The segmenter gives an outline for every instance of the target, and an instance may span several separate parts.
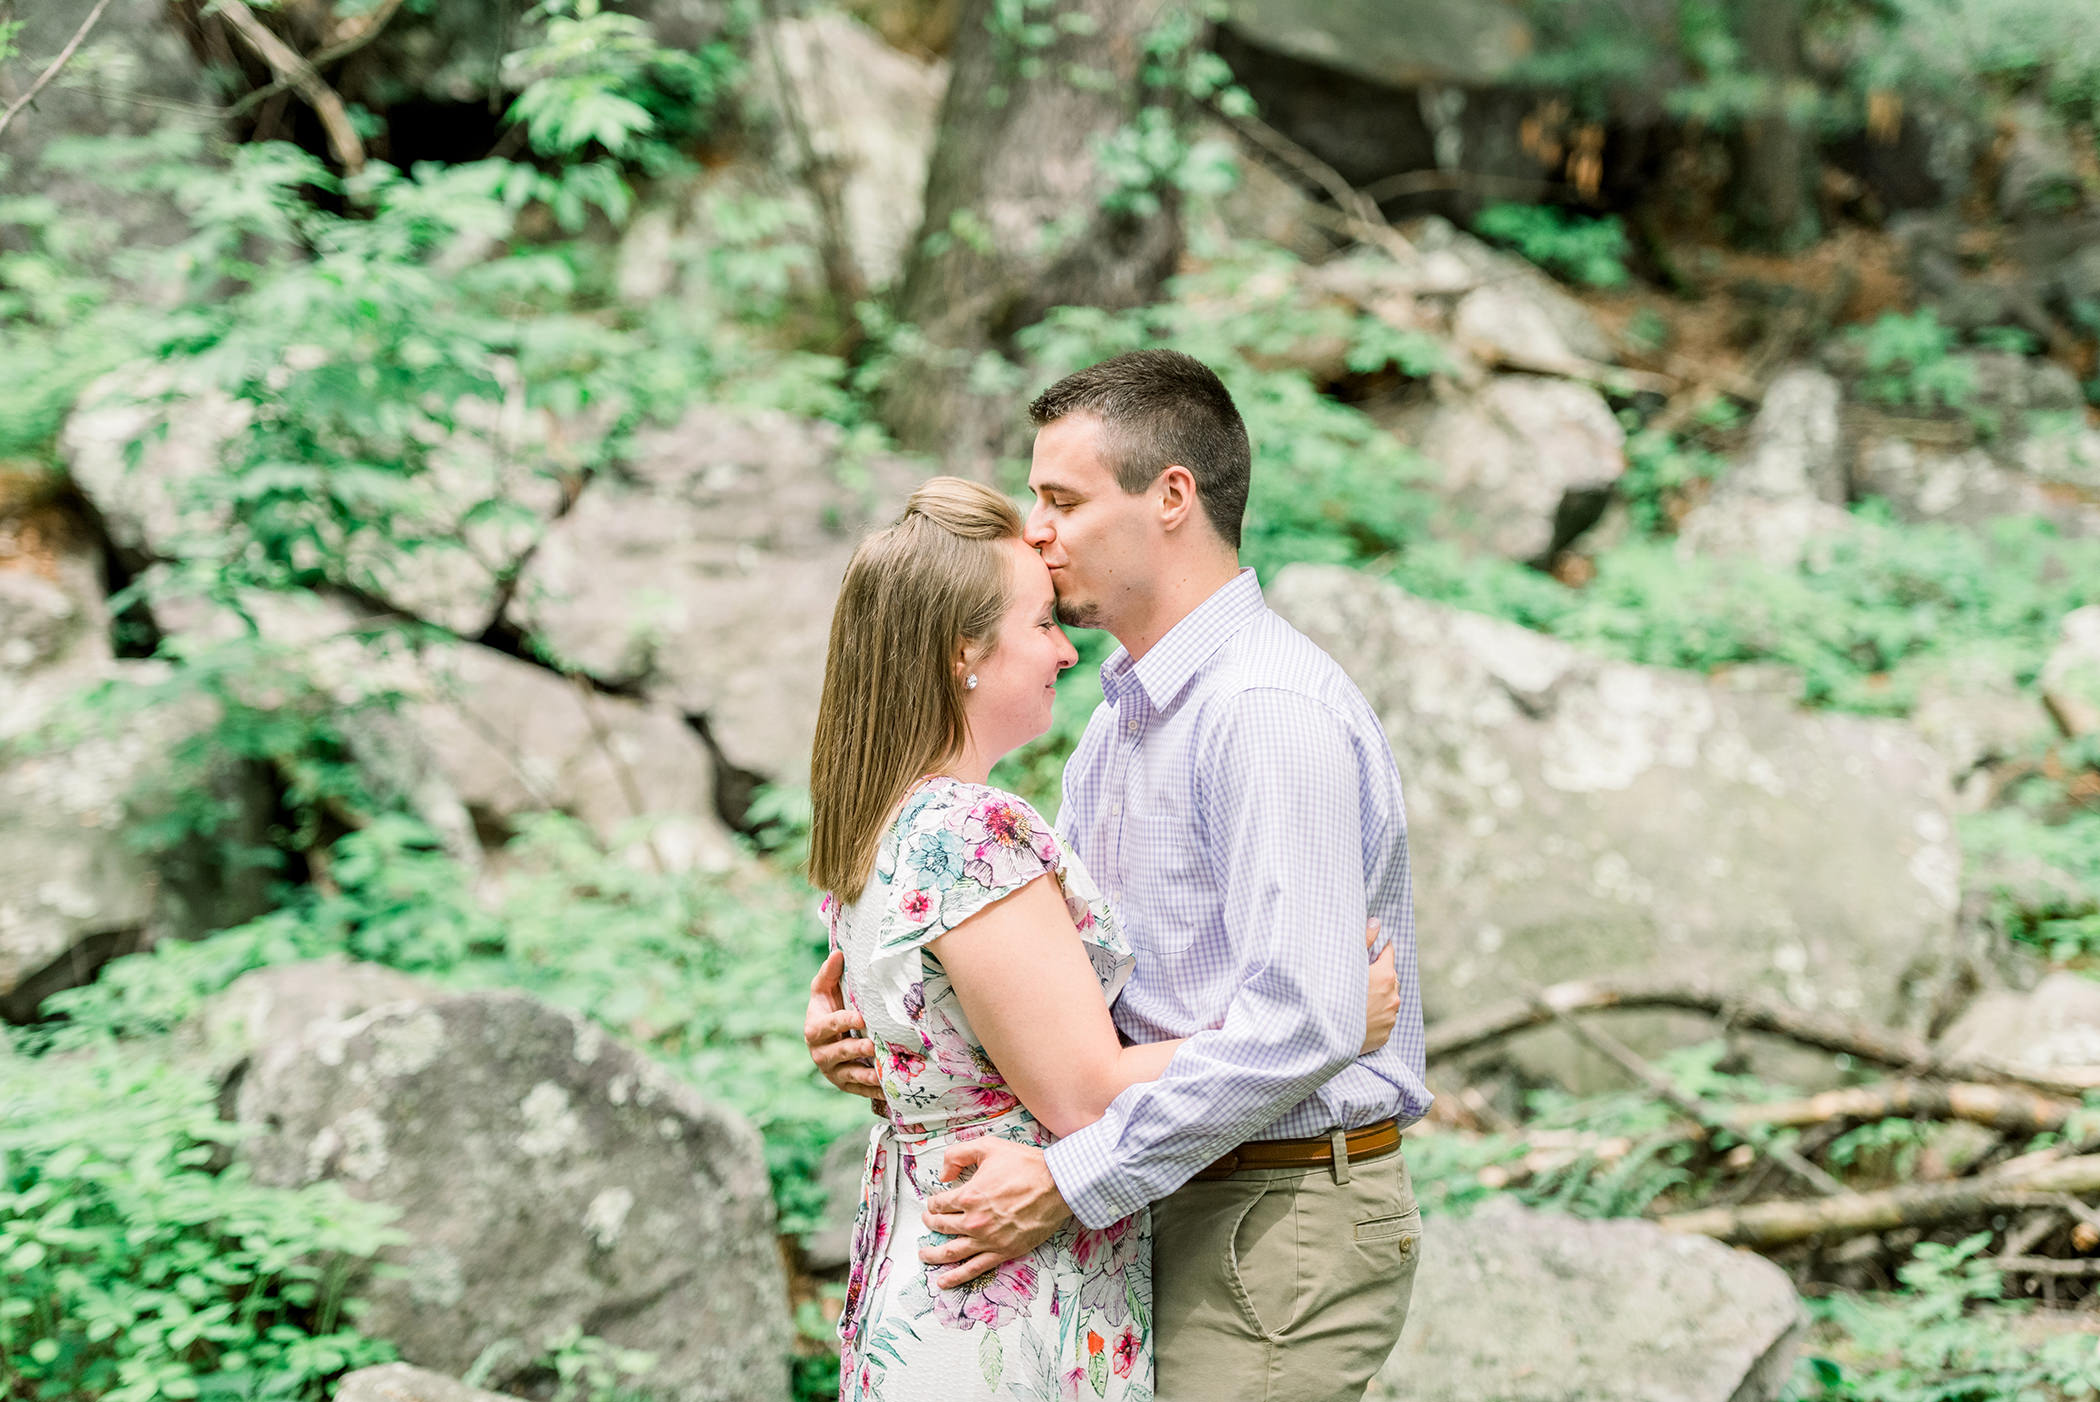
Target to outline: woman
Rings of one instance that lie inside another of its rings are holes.
[[[1133,963],[1112,911],[1063,840],[1028,803],[985,782],[996,760],[1049,728],[1055,679],[1077,656],[1057,624],[1050,574],[1022,538],[1022,520],[1010,501],[976,482],[938,477],[917,490],[899,522],[865,541],[849,565],[834,617],[813,755],[811,868],[835,951],[844,955],[844,992],[874,1045],[887,1121],[870,1139],[841,1333],[843,1399],[1099,1397],[1139,1402],[1152,1396],[1149,1221],[1143,1212],[1097,1232],[1069,1223],[1034,1252],[954,1290],[940,1290],[916,1253],[935,1236],[917,1225],[947,1145],[989,1134],[1039,1146],[1098,1117],[1121,1089],[1162,1072],[1180,1042],[1121,1046],[1108,1012]],[[1395,1019],[1391,984],[1374,978],[1365,1049],[1382,1044]]]

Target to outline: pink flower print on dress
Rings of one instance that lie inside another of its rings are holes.
[[[991,1272],[957,1288],[937,1290],[935,1294],[935,1314],[944,1326],[967,1331],[979,1322],[994,1330],[1021,1314],[1036,1295],[1038,1285],[1037,1268],[1027,1259],[1005,1262]]]
[[[916,1079],[926,1068],[926,1057],[917,1052],[895,1043],[885,1043],[885,1049],[889,1054],[892,1068],[907,1080]]]
[[[1129,1377],[1138,1356],[1140,1339],[1134,1327],[1126,1325],[1116,1340],[1114,1351],[1113,1370],[1117,1377]]]
[[[930,925],[936,917],[939,909],[939,898],[936,892],[924,889],[913,889],[905,892],[899,899],[899,909],[910,926],[915,929]]]

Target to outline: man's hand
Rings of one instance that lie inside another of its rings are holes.
[[[880,1075],[874,1064],[874,1042],[851,1034],[866,1031],[859,1014],[845,1007],[842,988],[843,954],[834,950],[812,980],[805,1022],[805,1042],[819,1070],[835,1088],[879,1102],[882,1098]]]
[[[920,1249],[920,1260],[932,1265],[960,1265],[935,1279],[942,1289],[958,1287],[1005,1262],[1026,1255],[1056,1232],[1071,1216],[1039,1149],[999,1138],[985,1137],[950,1146],[944,1154],[941,1182],[953,1181],[974,1164],[976,1172],[961,1186],[930,1198],[922,1219],[927,1227],[956,1239]]]

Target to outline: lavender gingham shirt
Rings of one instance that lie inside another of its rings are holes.
[[[1266,607],[1253,571],[1243,569],[1134,662],[1121,648],[1102,666],[1104,697],[1066,768],[1059,825],[1115,907],[1136,953],[1136,968],[1113,1011],[1119,1031],[1132,1042],[1188,1037],[1160,1079],[1128,1087],[1100,1119],[1048,1147],[1046,1160],[1063,1197],[1082,1225],[1101,1228],[1178,1188],[1198,1170],[1247,1139],[1312,1137],[1393,1117],[1410,1124],[1429,1106],[1402,792],[1390,748],[1370,706],[1335,661]],[[1390,1042],[1361,1058],[1368,967],[1363,929],[1374,913],[1397,954],[1401,1010]]]

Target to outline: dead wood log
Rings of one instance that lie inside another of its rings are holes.
[[[406,0],[381,0],[380,5],[356,19],[354,29],[347,37],[317,51],[306,60],[308,66],[317,71],[354,53],[376,40]],[[237,118],[296,85],[296,77],[279,77],[271,83],[244,96],[227,110],[228,118]]]
[[[1661,976],[1634,975],[1567,982],[1437,1023],[1426,1031],[1427,1058],[1431,1061],[1458,1055],[1555,1020],[1556,1010],[1573,1013],[1594,1010],[1673,1010],[1704,1014],[1730,1028],[1776,1036],[1920,1077],[2026,1087],[2052,1095],[2077,1096],[2100,1086],[2100,1067],[2062,1067],[2033,1071],[1984,1059],[1946,1056],[1913,1034],[1803,1011],[1757,995],[1721,992],[1709,986]]]
[[[2029,1201],[2035,1193],[2074,1195],[2100,1192],[2100,1154],[2052,1160],[2016,1162],[1984,1176],[1947,1183],[1919,1184],[1810,1201],[1768,1201],[1740,1207],[1697,1210],[1664,1217],[1658,1223],[1667,1230],[1708,1236],[1735,1245],[1766,1249],[1814,1239],[1835,1239],[1910,1227],[1933,1227]]]
[[[1727,1124],[1738,1132],[1749,1127],[1798,1128],[1839,1119],[1874,1120],[1897,1118],[1968,1121],[2009,1134],[2032,1134],[2060,1131],[2080,1105],[2075,1101],[2042,1095],[2016,1087],[1904,1080],[1875,1085],[1839,1089],[1796,1100],[1731,1107],[1724,1112]]]

